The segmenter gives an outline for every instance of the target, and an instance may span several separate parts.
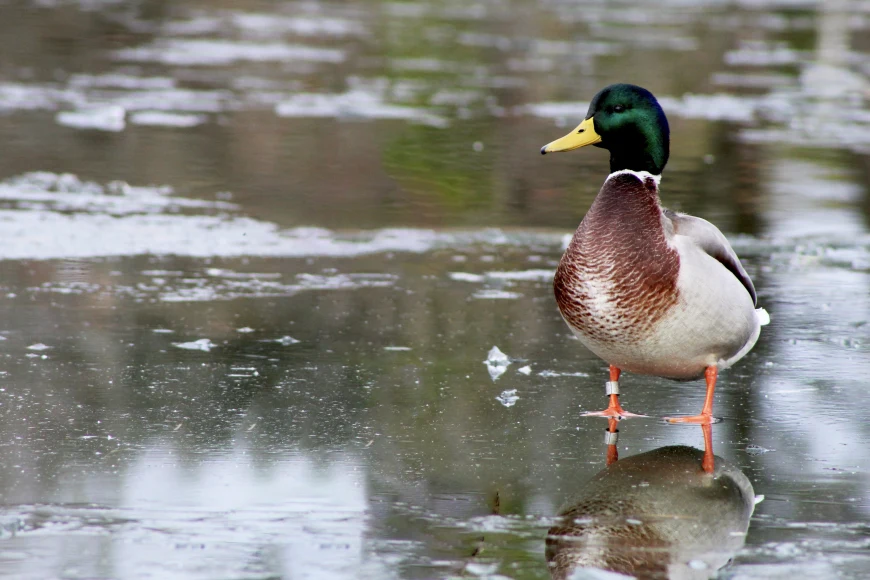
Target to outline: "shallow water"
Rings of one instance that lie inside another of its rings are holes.
[[[693,538],[719,543],[712,556],[674,539],[667,544],[680,568],[705,579],[730,558],[720,578],[862,578],[870,564],[870,433],[860,418],[870,403],[866,374],[870,366],[870,8],[862,2],[665,2],[653,13],[634,3],[481,1],[273,3],[41,0],[0,4],[0,357],[0,575],[16,578],[548,578],[547,532],[569,523],[559,516],[592,489],[587,482],[606,467],[605,422],[579,416],[603,405],[606,365],[574,341],[554,306],[550,278],[564,246],[607,174],[606,153],[588,150],[542,159],[537,150],[581,118],[591,95],[609,82],[634,81],[659,95],[672,124],[672,152],[661,190],[664,204],[712,220],[730,237],[772,318],[752,353],[720,377],[711,446],[732,479],[751,483],[755,505],[747,531],[727,502],[700,508]],[[704,448],[700,428],[663,424],[662,415],[697,412],[704,387],[626,374],[622,399],[627,409],[650,416],[619,423],[618,460],[676,445]],[[665,529],[670,513],[637,509],[621,525]],[[655,492],[654,480],[645,476],[623,497]],[[494,345],[508,361],[483,364]],[[701,476],[692,491],[712,484]]]

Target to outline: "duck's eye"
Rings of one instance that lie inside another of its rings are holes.
[[[621,112],[625,111],[625,106],[621,105],[617,105],[613,107],[613,111],[617,113],[621,113]]]

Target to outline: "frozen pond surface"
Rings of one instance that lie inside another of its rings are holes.
[[[661,2],[653,13],[632,2],[295,2],[35,0],[0,4],[0,452],[0,576],[25,579],[580,578],[564,562],[635,561],[639,577],[711,577],[735,578],[865,578],[870,565],[870,393],[870,11],[866,2]],[[537,150],[580,119],[596,90],[619,80],[653,89],[672,120],[672,153],[662,186],[664,204],[714,221],[732,240],[772,317],[754,351],[720,378],[712,437],[718,472],[700,476],[701,429],[663,424],[659,417],[698,410],[703,386],[625,374],[623,403],[649,417],[621,422],[616,448],[604,446],[606,422],[579,416],[602,405],[606,366],[574,341],[554,306],[550,280],[566,239],[589,206],[608,169],[603,151],[540,158]],[[591,531],[646,538],[584,553],[567,539]]]

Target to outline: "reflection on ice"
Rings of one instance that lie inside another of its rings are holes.
[[[739,469],[719,457],[715,457],[715,468],[708,474],[702,466],[704,451],[684,446],[670,446],[618,460],[595,476],[561,514],[562,522],[550,529],[547,538],[547,559],[553,579],[573,579],[575,571],[588,568],[625,574],[641,579],[668,579],[711,578],[743,545],[755,503],[755,496],[751,483]]]
[[[68,574],[73,569],[81,577],[105,577],[109,568],[113,577],[136,578],[145,570],[162,578],[267,577],[305,577],[314,569],[333,579],[356,579],[362,569],[373,578],[390,578],[390,572],[377,557],[364,557],[367,501],[364,473],[356,457],[335,457],[327,467],[302,454],[271,457],[268,466],[258,461],[242,443],[226,454],[201,461],[179,456],[176,449],[155,442],[122,473],[118,499],[109,506],[91,504],[94,498],[105,499],[103,495],[93,495],[108,483],[105,478],[91,478],[70,505],[23,507],[4,513],[4,521],[16,522],[15,546],[26,555],[50,550],[51,557],[0,558],[0,570],[18,578],[45,578]],[[250,437],[247,423],[238,438]],[[91,550],[98,545],[100,556],[96,558]]]

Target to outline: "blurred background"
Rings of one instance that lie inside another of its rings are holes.
[[[744,472],[765,501],[757,506],[746,541],[724,578],[864,577],[870,533],[870,432],[860,417],[870,402],[865,375],[870,363],[870,1],[850,0],[630,1],[515,0],[298,2],[209,0],[0,0],[0,358],[0,573],[16,578],[429,578],[465,576],[548,578],[543,539],[558,510],[604,465],[603,424],[578,415],[602,404],[606,365],[574,341],[555,309],[550,282],[566,237],[577,226],[608,172],[607,152],[592,149],[541,158],[539,148],[578,124],[595,92],[614,81],[639,84],[657,95],[670,120],[672,153],[662,183],[663,204],[713,221],[733,242],[773,319],[753,352],[719,382],[713,448]],[[628,375],[624,382],[626,408],[653,416],[621,426],[620,454],[626,456],[671,444],[701,445],[700,431],[661,424],[654,417],[700,409],[703,386]],[[483,362],[495,344],[513,360],[505,373],[493,379]]]

